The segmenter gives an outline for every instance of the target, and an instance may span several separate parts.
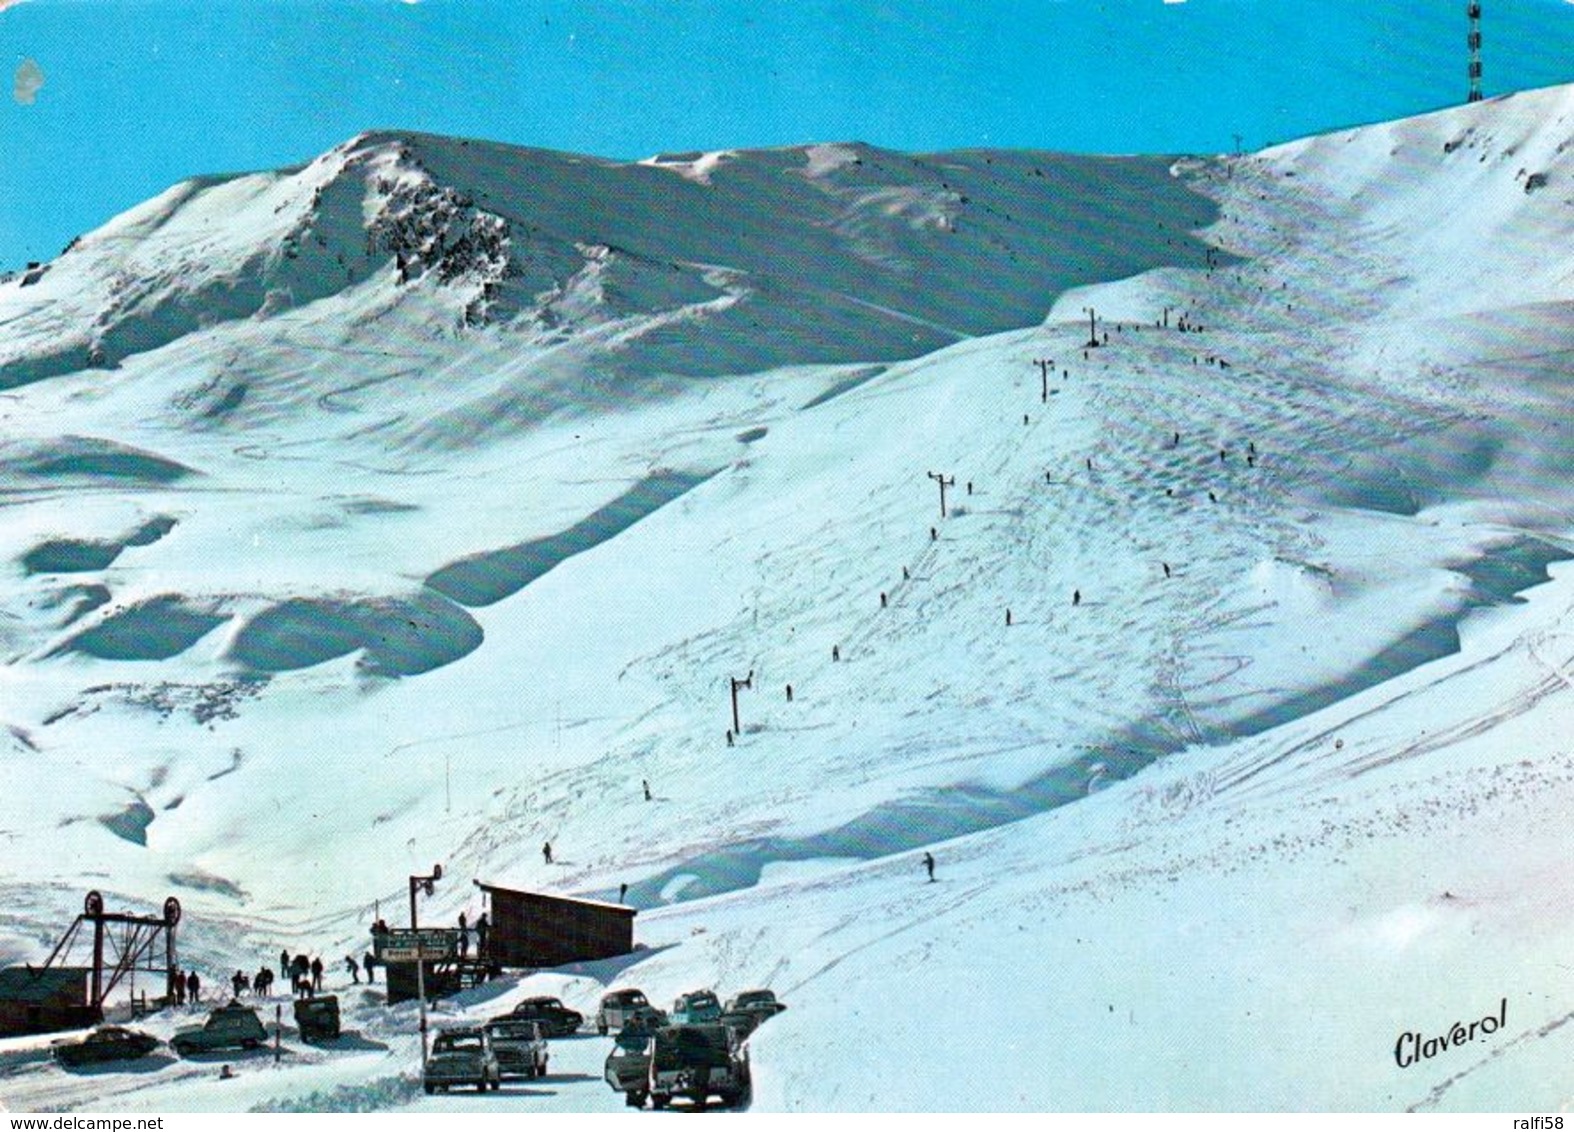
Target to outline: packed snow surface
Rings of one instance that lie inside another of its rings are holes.
[[[1574,514],[1567,384],[1574,318],[1574,88],[1554,88],[1223,159],[1109,158],[986,150],[910,156],[855,143],[610,161],[411,134],[365,134],[298,169],[177,185],[0,290],[0,742],[8,788],[0,797],[0,960],[40,963],[92,888],[118,909],[182,900],[181,956],[214,988],[288,950],[323,954],[336,980],[376,914],[402,920],[407,876],[444,864],[424,922],[480,912],[472,880],[632,903],[641,950],[626,958],[503,978],[441,1004],[440,1020],[482,1019],[542,992],[590,1014],[605,989],[638,984],[659,1004],[693,988],[772,987],[790,1008],[751,1038],[756,1109],[1541,1109],[1568,1104],[1574,899],[1565,816],[1574,804]],[[591,1109],[622,1103],[599,1079],[607,1042],[588,1035],[553,1042],[553,1077],[484,1097],[422,1095],[413,1003],[387,1007],[380,988],[343,987],[348,1038],[287,1051],[65,1072],[39,1037],[0,1040],[0,1100],[13,1109]],[[1395,1049],[1501,1012],[1504,1025],[1401,1066]],[[146,1020],[160,1038],[197,1018],[189,1007]]]

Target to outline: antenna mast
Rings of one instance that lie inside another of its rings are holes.
[[[1480,19],[1481,15],[1481,5],[1479,0],[1470,0],[1468,7],[1470,26],[1468,39],[1469,55],[1469,87],[1468,102],[1477,102],[1482,100],[1482,65],[1480,53],[1481,41]]]

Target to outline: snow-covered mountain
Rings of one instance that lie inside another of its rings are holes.
[[[1574,782],[1568,747],[1573,493],[1567,425],[1574,266],[1557,252],[1574,232],[1574,88],[1555,88],[1229,158],[1180,160],[975,151],[910,157],[855,144],[658,157],[632,164],[410,134],[363,134],[297,170],[187,182],[76,241],[59,259],[0,284],[0,722],[6,724],[0,957],[37,961],[91,887],[131,906],[182,898],[187,959],[216,974],[292,949],[359,951],[372,913],[436,860],[451,878],[425,906],[434,922],[477,910],[468,878],[609,897],[627,883],[644,951],[634,961],[533,976],[452,1006],[483,1015],[534,987],[589,1007],[612,980],[667,998],[695,986],[772,985],[792,1008],[754,1038],[758,1106],[778,1108],[1520,1108],[1560,1104],[1574,989],[1557,961],[1574,934],[1562,819]],[[243,1066],[246,1085],[202,1083],[202,1065],[79,1082],[40,1061],[38,1039],[0,1043],[0,1098],[13,1107],[386,1107],[417,1104],[409,1011],[351,1003],[375,1047]],[[1505,1032],[1401,1068],[1395,1040],[1481,1017],[1507,998]],[[513,1104],[581,1109],[617,1102],[598,1082],[600,1043],[560,1042],[592,1080]],[[733,745],[727,680],[752,674]]]

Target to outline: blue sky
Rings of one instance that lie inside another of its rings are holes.
[[[273,167],[302,161],[365,128],[407,128],[622,157],[674,150],[854,139],[909,150],[988,146],[1111,152],[1193,152],[1257,146],[1312,132],[1428,110],[1464,99],[1465,0],[1018,0],[599,0],[0,0],[0,45],[9,75],[33,59],[44,79],[30,100],[0,97],[0,267],[53,257],[69,238],[190,174]],[[1484,0],[1486,90],[1490,94],[1574,80],[1574,4],[1564,0]]]

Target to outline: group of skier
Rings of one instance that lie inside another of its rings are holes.
[[[289,978],[292,993],[298,997],[308,997],[323,992],[326,967],[321,957],[311,957],[301,953],[291,956],[288,950],[280,950],[278,974]],[[237,969],[229,979],[233,997],[237,999],[249,993],[259,997],[271,997],[277,976],[273,968],[265,964],[253,974]],[[201,981],[196,971],[184,976],[177,974],[172,989],[174,1001],[179,1004],[200,1002]],[[363,969],[368,984],[375,982],[374,972],[375,956],[368,952],[359,962],[354,955],[345,955],[345,968],[354,983],[359,984]]]
[[[168,996],[175,1005],[185,1005],[188,1001],[193,1004],[199,1004],[202,984],[200,977],[194,969],[184,973],[176,970],[171,977]]]
[[[469,956],[470,937],[473,932],[475,938],[477,959],[485,959],[489,953],[490,919],[484,910],[473,924],[469,923],[465,913],[461,912],[458,918],[460,959],[465,959]]]

